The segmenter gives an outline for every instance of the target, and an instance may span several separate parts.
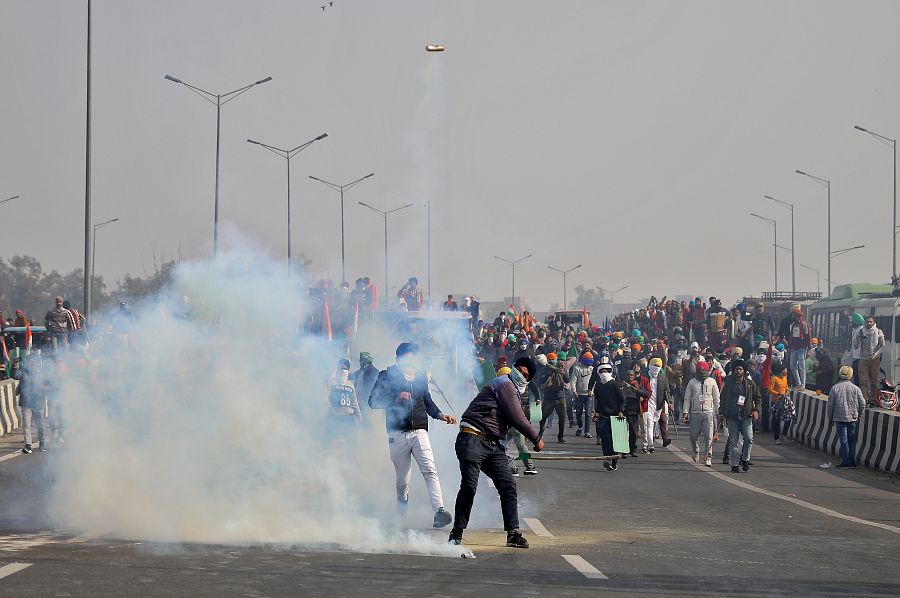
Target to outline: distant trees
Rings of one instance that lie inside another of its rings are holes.
[[[83,311],[83,270],[79,268],[63,274],[55,270],[46,273],[38,260],[30,256],[14,256],[6,260],[0,257],[0,307],[5,318],[14,317],[15,310],[23,309],[28,317],[42,324],[43,316],[52,305],[54,296],[62,296],[79,309]],[[93,282],[93,302],[95,310],[115,301],[126,300],[130,302],[159,291],[170,279],[172,271],[178,263],[175,259],[158,265],[154,263],[154,271],[143,278],[127,275],[119,282],[114,290],[109,291],[102,276],[95,276]]]

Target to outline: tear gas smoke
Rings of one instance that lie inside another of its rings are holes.
[[[65,447],[55,456],[57,467],[50,508],[54,524],[108,537],[161,542],[260,543],[341,546],[361,551],[390,551],[458,555],[460,550],[445,546],[443,533],[404,531],[395,511],[394,472],[389,459],[382,412],[370,410],[359,397],[367,423],[355,438],[329,436],[325,420],[328,412],[326,384],[338,357],[323,336],[297,332],[305,289],[298,278],[286,276],[283,265],[248,251],[220,253],[218,260],[180,264],[169,287],[128,314],[117,311],[97,315],[101,331],[94,330],[88,350],[74,349],[63,355],[64,373],[56,377],[56,394],[67,429]],[[460,353],[459,370],[454,359],[435,357],[435,375],[454,405],[450,408],[436,395],[438,406],[459,414],[472,396],[464,377],[472,370],[463,334],[441,341]],[[454,427],[432,420],[430,427],[447,510],[452,511],[459,478],[453,447]],[[393,351],[401,337],[392,326],[369,330],[365,346],[350,347],[353,362],[358,350],[372,351],[380,368],[393,364]],[[423,482],[414,465],[408,526],[428,528],[431,517]],[[475,510],[486,520],[499,515],[495,497],[492,506]]]

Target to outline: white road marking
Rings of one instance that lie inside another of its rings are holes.
[[[560,555],[579,572],[589,579],[595,579],[606,580],[609,578],[579,555]]]
[[[536,535],[553,539],[557,539],[538,519],[534,518],[523,518],[523,521]]]
[[[4,455],[0,458],[0,462],[15,458],[22,454],[21,450],[18,450],[11,453]]]
[[[0,567],[0,579],[7,577],[13,574],[23,570],[31,566],[31,564],[27,563],[21,563],[16,562]]]
[[[694,463],[682,450],[670,446],[669,449],[682,460],[730,484],[774,498],[786,501],[794,504],[829,516],[864,525],[880,528],[900,535],[900,528],[886,524],[867,520],[841,513],[794,497],[782,495],[774,492],[753,486],[706,467],[701,463]]]

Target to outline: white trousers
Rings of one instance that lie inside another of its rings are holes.
[[[715,413],[701,413],[691,412],[689,422],[690,430],[689,434],[694,456],[700,457],[705,455],[705,457],[712,458],[713,439],[715,428]]]
[[[414,458],[424,478],[430,498],[432,509],[436,511],[444,506],[439,480],[429,436],[426,430],[416,430],[407,432],[388,432],[390,456],[396,472],[396,488],[398,501],[408,502],[411,475],[411,459]]]
[[[654,438],[655,424],[658,419],[652,410],[651,410],[641,414],[641,435],[642,447],[645,451],[650,448],[654,448]]]
[[[50,436],[49,422],[45,416],[45,410],[43,407],[39,408],[31,408],[23,407],[21,410],[23,419],[24,443],[31,446],[33,440],[32,429],[32,422],[38,430],[38,439],[43,447]]]

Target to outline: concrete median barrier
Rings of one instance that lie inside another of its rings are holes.
[[[856,464],[893,473],[900,473],[900,412],[868,407],[859,421],[857,432]],[[797,409],[797,417],[789,436],[800,442],[811,447],[839,457],[840,447],[836,428],[829,425],[826,417],[827,395],[817,395],[811,391],[794,391],[793,396]]]
[[[7,434],[19,428],[21,424],[21,420],[19,408],[17,404],[16,389],[18,384],[18,380],[8,379],[0,382],[0,436]]]

